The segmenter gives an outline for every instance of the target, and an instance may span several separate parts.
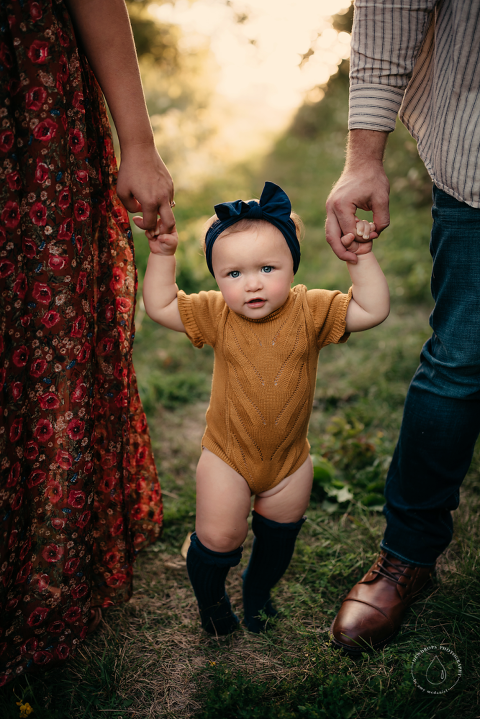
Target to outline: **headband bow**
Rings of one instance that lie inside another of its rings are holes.
[[[241,200],[217,204],[214,208],[218,219],[209,228],[205,236],[206,260],[209,271],[214,276],[212,264],[212,249],[216,240],[227,228],[244,219],[253,220],[263,219],[278,228],[283,235],[291,252],[293,260],[294,275],[298,268],[300,260],[300,248],[294,223],[290,216],[291,212],[291,203],[285,192],[277,185],[271,182],[266,182],[259,201],[252,200],[247,203]]]

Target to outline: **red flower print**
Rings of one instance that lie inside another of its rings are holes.
[[[84,96],[82,92],[76,92],[74,93],[73,102],[72,100],[73,107],[80,111],[80,112],[85,113],[84,102]]]
[[[120,342],[124,342],[125,338],[125,334],[122,328],[121,327],[117,327],[119,340]]]
[[[64,616],[65,621],[69,623],[73,623],[79,620],[81,616],[81,609],[78,607],[70,607],[67,611]]]
[[[122,517],[121,517],[116,520],[115,524],[111,527],[110,534],[113,536],[117,536],[123,532],[124,526],[124,521]]]
[[[5,608],[8,611],[15,609],[18,603],[20,597],[16,597],[11,599],[6,603]]]
[[[22,367],[26,365],[29,356],[29,352],[26,346],[23,345],[17,349],[13,354],[12,359],[14,364],[18,367]]]
[[[17,575],[15,580],[15,584],[21,584],[21,583],[25,582],[31,572],[33,566],[31,561],[29,561],[21,568]]]
[[[141,433],[144,432],[147,426],[147,422],[145,413],[143,413],[140,417],[136,424],[136,428],[137,432]]]
[[[24,457],[28,460],[34,460],[38,455],[39,450],[38,449],[38,445],[33,441],[29,441],[26,445],[24,449]]]
[[[60,560],[64,553],[64,547],[59,546],[54,543],[51,543],[44,548],[41,553],[43,558],[50,563],[54,563]]]
[[[22,243],[22,247],[23,253],[27,258],[31,259],[36,256],[37,246],[35,242],[31,239],[25,238]]]
[[[9,566],[5,572],[2,577],[2,582],[5,587],[7,587],[10,581],[13,571],[13,566]]]
[[[135,520],[139,520],[145,517],[148,513],[148,505],[138,504],[132,508],[131,513],[131,517]]]
[[[53,655],[49,652],[45,650],[41,650],[34,653],[33,658],[34,663],[40,665],[45,665],[49,663],[53,659]]]
[[[13,291],[22,299],[24,298],[28,287],[26,277],[24,273],[19,273],[17,277],[13,286]]]
[[[21,647],[21,652],[23,655],[28,654],[35,651],[37,648],[38,644],[38,640],[34,637],[30,637]]]
[[[73,222],[72,218],[69,218],[63,222],[60,226],[57,235],[58,239],[65,240],[70,240],[73,233]]]
[[[65,83],[68,79],[69,75],[69,71],[68,62],[66,57],[63,53],[60,59],[60,72],[63,80]]]
[[[120,559],[120,555],[118,552],[114,551],[109,551],[105,556],[105,563],[106,563],[108,567],[112,568]]]
[[[58,270],[62,270],[65,266],[66,263],[64,258],[60,256],[56,255],[50,255],[49,257],[48,264],[51,269],[55,271]]]
[[[46,90],[42,87],[34,87],[29,90],[26,94],[26,108],[36,112],[40,110],[42,106],[45,102],[47,98],[47,94]]]
[[[1,220],[5,225],[9,229],[15,229],[20,221],[20,216],[19,207],[17,203],[13,201],[7,201],[1,215]]]
[[[85,511],[85,512],[81,514],[76,523],[76,526],[82,529],[84,529],[90,521],[91,513],[90,511]]]
[[[102,468],[107,469],[115,465],[117,461],[117,456],[115,452],[110,452],[112,453],[105,453],[101,461],[101,464]]]
[[[60,620],[55,620],[48,626],[47,631],[52,634],[61,634],[63,630],[65,627],[65,623]]]
[[[37,423],[34,433],[34,437],[40,442],[47,442],[53,433],[53,429],[52,425],[49,420],[45,419],[40,419]]]
[[[38,226],[45,226],[46,224],[47,211],[45,206],[40,202],[35,202],[31,208],[29,213],[30,217],[34,223]]]
[[[115,403],[119,408],[128,406],[129,395],[129,392],[126,388],[119,393],[115,399]]]
[[[86,323],[86,318],[83,314],[82,316],[78,317],[74,320],[72,330],[70,334],[71,337],[81,337],[85,329]]]
[[[40,184],[42,184],[48,179],[49,171],[48,167],[37,159],[37,166],[35,172],[35,180]]]
[[[41,6],[36,2],[31,2],[30,5],[30,14],[32,18],[33,21],[36,21],[42,18],[42,14],[43,15]]]
[[[65,660],[69,657],[70,649],[68,645],[64,643],[61,643],[56,647],[55,652],[57,656],[60,660]]]
[[[4,228],[0,226],[0,248],[6,241],[6,232]]]
[[[31,45],[27,53],[28,56],[33,63],[38,64],[45,63],[47,60],[49,47],[49,43],[40,41],[41,40],[35,40]]]
[[[48,285],[40,282],[35,282],[32,294],[33,298],[39,302],[43,304],[48,305],[52,297],[52,292]]]
[[[114,476],[110,475],[105,475],[107,476],[104,476],[99,485],[99,487],[100,491],[105,492],[109,492],[115,487],[116,483],[116,479]]]
[[[121,297],[123,298],[117,298],[116,301],[116,307],[119,312],[124,313],[128,312],[130,308],[132,303],[131,303],[130,299]]]
[[[44,482],[46,478],[46,473],[39,469],[34,469],[31,473],[28,478],[27,483],[27,487],[32,488]]]
[[[31,537],[28,537],[22,547],[19,555],[21,560],[23,561],[32,547],[32,541]]]
[[[47,366],[47,362],[42,359],[37,359],[33,361],[31,366],[30,373],[33,377],[40,377],[44,373]]]
[[[113,271],[113,275],[109,285],[112,291],[118,290],[122,288],[125,282],[125,274],[120,268],[116,267]]]
[[[50,310],[45,314],[41,320],[45,327],[50,328],[57,324],[60,320],[60,315],[56,311]]]
[[[4,130],[0,132],[0,152],[6,153],[12,148],[14,141],[14,137],[13,133],[9,130]]]
[[[67,33],[61,28],[57,28],[57,33],[60,43],[63,47],[68,47],[70,44],[70,39]]]
[[[63,470],[68,470],[72,467],[73,463],[73,458],[71,454],[65,450],[59,449],[55,457],[56,461]]]
[[[76,387],[71,396],[72,400],[75,402],[80,402],[85,398],[86,394],[86,385],[82,382],[80,380]]]
[[[80,200],[75,203],[74,210],[75,216],[78,222],[88,219],[90,212],[90,206],[86,201]]]
[[[113,319],[114,315],[114,309],[112,305],[107,305],[105,309],[105,317],[107,322],[109,322]]]
[[[63,569],[63,573],[69,576],[74,574],[76,571],[81,561],[77,558],[71,558],[66,561]]]
[[[14,401],[18,400],[21,396],[23,391],[23,384],[20,382],[14,382],[11,387],[12,397]]]
[[[71,199],[70,190],[67,186],[60,191],[58,197],[57,202],[62,210],[66,209],[70,205]]]
[[[75,173],[75,177],[78,182],[82,183],[86,183],[88,179],[88,175],[87,171],[83,170],[77,170]]]
[[[13,273],[15,269],[15,265],[11,262],[7,260],[0,260],[0,279],[3,279],[9,276]]]
[[[69,141],[71,149],[75,153],[79,153],[83,148],[85,144],[85,140],[83,134],[80,130],[76,129],[69,129]]]
[[[51,521],[52,527],[58,531],[59,531],[65,527],[66,521],[62,519],[58,518],[53,518]]]
[[[47,485],[45,492],[45,496],[51,503],[55,504],[61,499],[63,495],[63,491],[60,483],[54,480],[50,480]],[[52,523],[53,526],[53,520]]]
[[[49,585],[50,583],[50,579],[48,575],[46,574],[42,574],[38,577],[37,586],[38,591],[42,591],[46,589]]]
[[[80,490],[70,490],[68,497],[68,504],[73,507],[77,509],[81,509],[84,505],[86,500],[86,496],[84,492]]]
[[[134,538],[134,545],[137,547],[145,541],[145,535],[141,534],[142,533],[137,533]]]
[[[60,406],[60,402],[58,396],[53,392],[47,392],[38,398],[39,403],[42,409],[55,409]]]
[[[86,287],[86,282],[87,276],[86,272],[80,272],[78,278],[76,289],[77,294],[82,294],[84,291]]]
[[[74,600],[77,600],[85,596],[88,592],[88,586],[86,583],[82,583],[75,587],[71,590],[71,594]]]
[[[87,461],[86,463],[85,461],[84,470],[86,474],[88,474],[92,473],[93,469],[93,464],[91,461]]]
[[[143,476],[137,481],[136,486],[137,493],[138,492],[142,492],[145,490],[146,486],[146,482]]]
[[[117,379],[122,380],[126,378],[128,374],[128,370],[126,366],[124,366],[120,363],[116,363],[115,366],[114,371],[114,375]]]
[[[16,418],[13,422],[10,430],[9,437],[11,442],[16,442],[20,437],[22,433],[23,422],[23,418]]]
[[[10,190],[15,191],[20,189],[22,185],[22,181],[19,173],[16,170],[15,172],[11,172],[6,175],[6,179],[9,186]]]
[[[9,48],[3,41],[0,45],[0,61],[8,68],[13,67],[13,62],[11,54]]]
[[[72,419],[69,423],[66,430],[69,437],[73,440],[78,440],[83,438],[84,434],[85,424],[83,421],[76,419]]]
[[[33,135],[36,139],[44,142],[48,142],[55,137],[58,127],[58,125],[50,119],[46,117],[46,119],[42,121],[35,127],[33,131]]]
[[[99,344],[97,348],[98,355],[105,356],[111,352],[114,345],[114,339],[110,337],[105,337]]]
[[[136,466],[140,466],[143,465],[147,457],[148,451],[146,447],[142,445],[137,451],[135,455],[135,462]]]
[[[27,623],[30,626],[39,626],[45,619],[48,614],[49,609],[45,607],[36,607],[31,613],[28,618]]]
[[[24,490],[20,489],[17,493],[10,501],[12,509],[15,510],[19,509],[22,504],[23,500]]]
[[[116,223],[128,223],[128,215],[126,209],[122,205],[118,205],[113,209],[112,216]]]
[[[124,584],[127,579],[127,577],[124,573],[118,572],[109,577],[106,581],[107,585],[113,587],[119,587]]]
[[[7,479],[6,488],[11,487],[16,485],[20,476],[21,470],[20,462],[16,462],[11,468],[9,474],[8,481]]]
[[[90,356],[91,352],[91,345],[87,342],[85,342],[80,351],[77,358],[78,363],[82,364],[83,363],[87,362]]]

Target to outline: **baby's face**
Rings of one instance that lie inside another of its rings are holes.
[[[214,244],[212,254],[212,263],[216,281],[227,305],[238,314],[257,319],[265,317],[283,305],[287,299],[293,278],[293,259],[285,239],[280,231],[272,225],[263,222],[260,227],[254,227],[248,230],[220,236]]]

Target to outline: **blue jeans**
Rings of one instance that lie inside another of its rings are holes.
[[[433,333],[422,349],[420,363],[407,394],[399,439],[388,474],[385,489],[387,526],[381,546],[392,554],[411,563],[426,566],[432,565],[449,544],[453,532],[452,511],[458,507],[460,486],[469,467],[480,428],[480,210],[458,201],[434,186],[432,211],[433,221],[430,249],[433,260],[431,288],[435,306],[429,320]]]

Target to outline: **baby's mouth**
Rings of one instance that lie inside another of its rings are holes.
[[[250,306],[256,306],[260,304],[262,304],[266,301],[264,298],[259,297],[255,298],[254,298],[246,303]]]

